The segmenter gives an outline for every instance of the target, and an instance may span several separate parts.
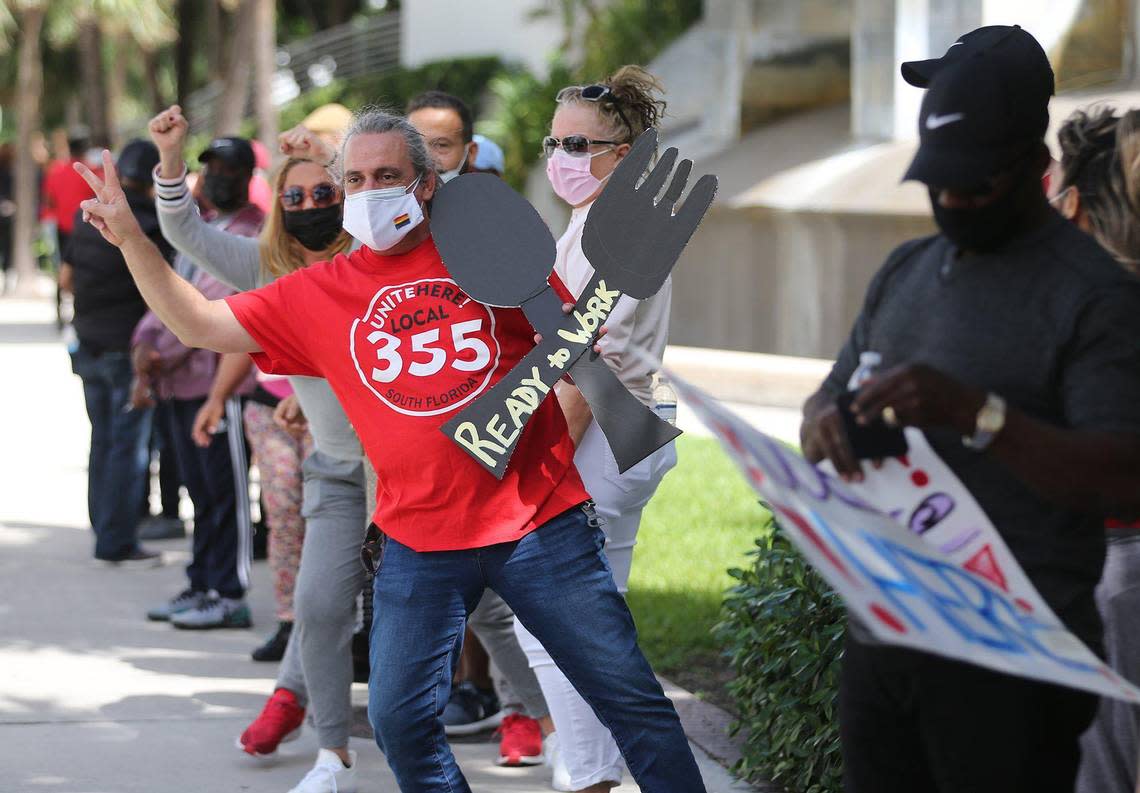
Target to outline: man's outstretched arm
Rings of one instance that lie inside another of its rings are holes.
[[[130,208],[117,177],[110,154],[106,149],[103,153],[104,179],[100,178],[80,162],[74,166],[94,190],[96,196],[81,203],[85,219],[99,230],[105,239],[119,247],[138,288],[146,303],[184,345],[224,352],[260,352],[260,347],[239,323],[224,300],[209,300],[172,270],[157,247],[142,231]]]

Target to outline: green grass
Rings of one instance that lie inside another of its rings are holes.
[[[765,525],[766,514],[748,485],[715,440],[685,436],[678,439],[678,465],[667,475],[643,516],[633,563],[628,600],[636,620],[642,648],[656,670],[684,685],[707,678],[709,688],[718,688],[728,666],[720,658],[711,630],[719,618],[725,590],[734,583],[726,570],[747,564],[746,554]]]

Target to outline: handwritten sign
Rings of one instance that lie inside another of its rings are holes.
[[[603,277],[595,274],[571,315],[562,315],[558,325],[492,388],[440,428],[486,469],[501,479],[523,428],[555,384],[592,344],[596,333],[621,295],[607,288]]]
[[[686,159],[677,164],[678,151],[670,147],[651,169],[658,134],[652,128],[641,134],[610,177],[585,222],[581,246],[596,272],[567,318],[561,312],[561,304],[548,282],[555,258],[555,242],[540,216],[529,203],[498,178],[485,174],[468,174],[453,180],[438,191],[433,203],[432,223],[434,239],[449,273],[469,296],[489,306],[520,307],[545,342],[503,377],[501,382],[440,428],[497,479],[504,476],[513,451],[529,419],[558,378],[569,374],[587,401],[623,473],[680,433],[632,395],[604,362],[587,353],[615,304],[624,293],[641,300],[657,293],[712,202],[718,185],[713,175],[702,176],[679,207],[693,164]]]
[[[1002,537],[971,493],[929,444],[924,434],[916,428],[905,428],[909,450],[907,456],[885,460],[880,468],[865,466],[864,481],[855,487],[862,497],[910,531],[938,549],[960,567],[984,577],[1012,597],[1024,611],[1048,611],[1048,607],[1023,571]],[[835,470],[826,460],[820,467],[830,474]]]
[[[915,496],[900,498],[899,477],[911,478],[917,471],[946,485],[939,459],[923,440],[917,450],[911,437],[911,453],[867,490],[846,484],[748,424],[699,389],[669,373],[680,396],[719,439],[756,492],[771,506],[788,536],[880,642],[933,653],[1007,673],[1084,690],[1140,704],[1140,690],[1119,676],[1067,630],[1033,587],[1003,542],[971,536],[985,516],[964,487],[926,491],[922,475]],[[892,515],[875,505],[875,499],[893,501]],[[941,548],[947,537],[956,538],[960,545]]]

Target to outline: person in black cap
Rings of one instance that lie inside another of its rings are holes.
[[[203,166],[201,176],[201,195],[213,209],[224,215],[238,211],[249,203],[249,184],[254,172],[256,161],[253,149],[248,140],[238,137],[222,137],[214,139],[198,159]]]
[[[882,372],[861,387],[851,408],[858,422],[916,426],[977,500],[1047,603],[1073,633],[1099,652],[1102,631],[1093,596],[1104,562],[1103,512],[1133,513],[1140,509],[1140,280],[1126,274],[1096,242],[1050,208],[1039,181],[1050,159],[1044,142],[1053,77],[1046,58],[1019,27],[968,33],[942,59],[903,65],[904,77],[928,85],[919,118],[920,147],[905,177],[927,184],[939,234],[900,245],[872,280],[860,315],[828,378],[805,405],[801,441],[806,456],[814,462],[829,458],[845,480],[860,481],[863,471],[836,404],[865,351],[881,355]],[[865,628],[851,624],[843,664],[838,708],[847,793],[894,791],[1072,791],[1080,753],[1078,739],[1095,714],[1097,699],[1091,694],[1007,675],[930,654],[869,643]]]
[[[151,410],[128,410],[132,376],[129,352],[132,333],[147,309],[129,273],[119,249],[104,240],[97,230],[81,220],[82,210],[77,210],[74,231],[62,256],[61,279],[74,293],[74,327],[79,344],[72,354],[73,371],[81,377],[91,428],[90,458],[88,468],[88,514],[96,537],[94,557],[111,562],[140,564],[157,563],[159,554],[140,548],[137,536],[139,508],[146,485],[151,419]],[[174,251],[161,234],[155,209],[152,171],[159,158],[158,149],[150,142],[135,139],[124,146],[115,165],[132,211],[147,235],[157,244],[169,262]]]

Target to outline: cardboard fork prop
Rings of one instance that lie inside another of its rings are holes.
[[[498,384],[440,427],[443,432],[500,480],[527,422],[558,380],[569,373],[589,405],[623,473],[681,433],[632,395],[593,349],[599,332],[622,293],[641,300],[658,292],[715,197],[717,179],[710,175],[703,176],[674,215],[674,207],[684,191],[693,163],[683,159],[674,173],[678,150],[669,148],[639,186],[657,145],[656,129],[644,132],[610,177],[585,223],[582,248],[596,272],[568,316],[562,310],[562,302],[547,282],[556,256],[555,241],[533,206],[496,176],[470,173],[450,181],[433,199],[431,222],[435,243],[452,278],[472,299],[495,307],[520,307],[542,339]],[[671,173],[674,177],[657,200]]]

